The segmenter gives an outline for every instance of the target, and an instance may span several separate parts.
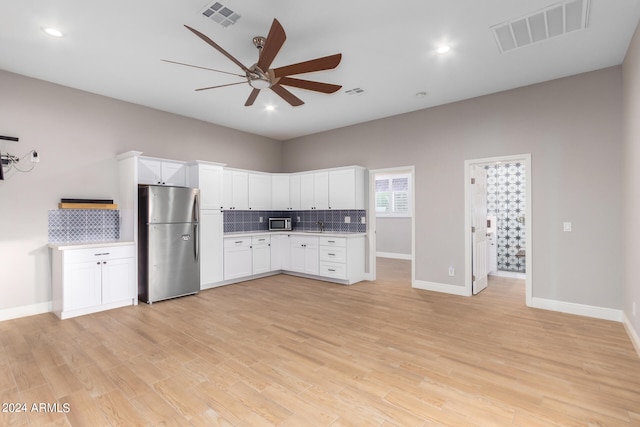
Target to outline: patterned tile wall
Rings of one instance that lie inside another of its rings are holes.
[[[98,210],[68,209],[48,210],[48,238],[50,243],[72,243],[105,241],[118,240],[120,228],[120,214],[118,210]]]
[[[515,256],[518,251],[525,248],[526,239],[524,218],[525,212],[526,180],[525,165],[521,162],[511,164],[502,164],[486,166],[487,174],[487,205],[488,215],[495,215],[497,219],[496,234],[497,256],[497,264],[498,270],[514,272],[526,272],[526,257],[519,258]]]
[[[273,217],[292,218],[292,230],[317,230],[319,226],[318,222],[323,222],[325,231],[348,232],[366,232],[366,224],[362,222],[362,218],[366,218],[366,210],[322,210],[300,211],[251,211],[225,211],[223,215],[224,233],[237,232],[264,231],[268,230],[268,218]],[[351,222],[345,223],[345,217],[349,217]],[[263,220],[262,224],[260,221],[261,216]]]

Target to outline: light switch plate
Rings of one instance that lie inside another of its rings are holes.
[[[571,232],[572,230],[572,223],[570,222],[564,222],[563,225],[563,231],[566,232]]]

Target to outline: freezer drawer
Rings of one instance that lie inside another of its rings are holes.
[[[146,256],[141,250],[140,265],[139,299],[149,303],[175,297],[196,293],[200,288],[199,245],[199,231],[197,223],[186,223],[182,224],[152,224],[147,226],[147,245]]]

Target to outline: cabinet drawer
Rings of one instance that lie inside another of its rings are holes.
[[[320,261],[326,261],[342,263],[346,263],[346,248],[340,247],[332,247],[320,246]]]
[[[318,243],[322,246],[331,246],[346,247],[346,238],[324,237],[320,237],[320,243]]]
[[[347,276],[346,265],[344,264],[329,262],[320,262],[320,268],[319,275],[327,277],[331,277],[333,278],[346,280]]]
[[[225,238],[224,241],[224,248],[245,247],[250,247],[251,245],[251,238],[249,237],[245,237],[243,238]]]
[[[271,236],[267,236],[261,235],[263,236],[252,236],[251,241],[252,245],[267,244],[269,244],[271,239]]]
[[[64,251],[64,261],[73,263],[80,262],[86,262],[90,261],[108,259],[131,258],[135,257],[135,245],[125,245],[127,246],[104,247],[85,249],[69,249]]]

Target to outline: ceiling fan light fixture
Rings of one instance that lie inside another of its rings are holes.
[[[260,78],[251,78],[251,76],[248,80],[249,85],[255,89],[260,89],[258,90],[266,89],[271,87],[271,82],[267,80]]]

